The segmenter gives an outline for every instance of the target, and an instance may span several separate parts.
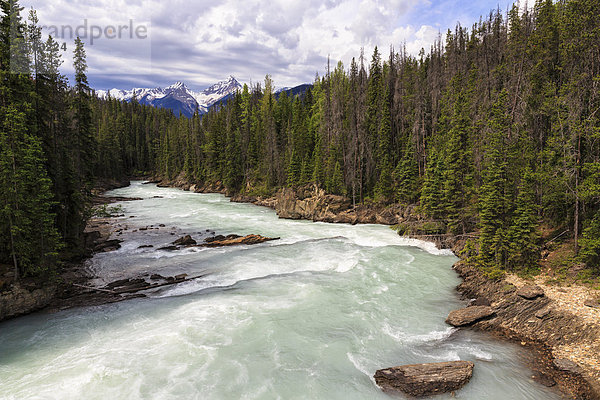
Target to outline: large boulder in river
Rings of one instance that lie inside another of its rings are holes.
[[[544,296],[544,292],[542,288],[536,285],[526,285],[517,290],[517,295],[518,295],[523,298],[530,300],[537,299],[535,298],[540,297]]]
[[[465,361],[455,361],[436,363],[407,365],[383,369],[376,372],[374,376],[377,385],[387,392],[392,392],[399,391],[414,396],[428,396],[448,392],[455,391],[463,387],[471,378],[474,366],[473,362]]]
[[[473,306],[469,307],[452,311],[448,316],[445,322],[456,327],[460,327],[469,325],[474,323],[478,321],[489,317],[494,314],[494,310],[489,306]]]
[[[186,236],[180,238],[173,242],[172,244],[180,246],[193,246],[197,244],[197,243],[190,235],[186,235]]]
[[[93,250],[95,251],[93,252],[109,252],[117,250],[121,248],[120,242],[121,244],[123,240],[113,239],[112,240],[108,240],[102,241],[95,246]]]

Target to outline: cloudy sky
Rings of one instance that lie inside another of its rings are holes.
[[[340,59],[347,66],[352,57],[358,57],[361,47],[365,48],[368,58],[377,44],[386,54],[391,44],[397,48],[405,43],[408,51],[416,55],[423,46],[426,50],[436,38],[459,22],[467,27],[498,6],[505,12],[510,0],[250,0],[52,0],[21,0],[22,7],[35,9],[46,34],[59,35],[58,41],[66,43],[64,71],[68,76],[72,71],[70,57],[73,47],[73,37],[77,34],[85,38],[91,85],[97,89],[166,86],[176,81],[184,81],[191,89],[200,89],[232,75],[242,82],[261,81],[267,73],[271,75],[277,87],[290,86],[313,81],[316,72],[324,73],[328,54],[334,64]]]

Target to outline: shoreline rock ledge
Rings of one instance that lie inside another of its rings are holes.
[[[447,362],[405,365],[378,370],[374,376],[377,385],[385,392],[401,392],[416,397],[429,396],[458,390],[468,383],[473,373],[474,363],[467,361],[454,361]]]
[[[495,314],[493,308],[489,306],[470,306],[465,308],[456,310],[450,312],[445,322],[455,327],[461,327],[470,325],[483,319],[489,318]]]

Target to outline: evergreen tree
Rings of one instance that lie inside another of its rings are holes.
[[[581,240],[581,247],[580,258],[591,268],[600,273],[600,214],[597,213],[588,223],[583,232],[583,236]]]
[[[295,150],[293,150],[291,155],[290,160],[287,171],[287,185],[291,187],[296,185],[300,182],[302,169],[302,165],[298,156]]]
[[[493,267],[504,267],[506,260],[506,240],[507,208],[508,204],[506,191],[507,181],[506,175],[507,165],[504,152],[505,146],[505,137],[509,123],[506,111],[507,92],[503,89],[498,96],[490,111],[487,135],[486,158],[486,169],[483,176],[483,182],[479,192],[480,224],[480,234],[479,245],[480,249],[479,260],[483,265]]]
[[[16,280],[23,275],[32,275],[51,270],[54,266],[56,252],[59,246],[58,236],[54,224],[54,215],[49,211],[52,207],[52,195],[50,189],[50,181],[47,176],[40,141],[28,131],[26,113],[16,109],[13,104],[2,109],[4,118],[0,135],[0,185],[3,189],[0,193],[0,211],[2,215],[0,227],[1,246],[0,251],[0,260],[5,263],[10,262],[14,267],[14,273]]]
[[[526,269],[535,268],[540,258],[540,252],[538,228],[539,223],[537,218],[538,212],[533,187],[533,176],[530,171],[526,171],[523,175],[521,184],[519,188],[519,193],[516,199],[516,209],[513,216],[511,225],[507,232],[508,248],[508,253],[507,266],[512,269]]]

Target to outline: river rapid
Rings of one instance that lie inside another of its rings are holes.
[[[222,195],[192,193],[133,182],[131,186],[109,192],[110,196],[140,197],[145,200],[119,203],[125,212],[117,221],[126,227],[121,250],[96,255],[88,262],[101,284],[125,277],[156,273],[169,277],[182,273],[204,277],[147,293],[148,297],[109,305],[81,308],[53,314],[38,313],[0,324],[0,399],[320,399],[335,400],[403,398],[384,395],[371,378],[377,369],[401,364],[458,360],[475,361],[473,380],[455,395],[461,399],[559,399],[560,395],[532,381],[520,348],[472,331],[457,331],[443,323],[449,311],[465,305],[454,290],[460,279],[450,267],[457,259],[449,252],[436,250],[432,244],[401,238],[387,226],[330,224],[278,219],[273,210],[248,204],[232,203]],[[213,234],[258,234],[281,239],[257,245],[219,248],[191,248],[170,252],[156,249],[188,233],[198,241]],[[138,231],[149,225],[161,229]],[[448,399],[451,395],[440,395],[435,398]],[[141,244],[155,247],[140,249]]]

